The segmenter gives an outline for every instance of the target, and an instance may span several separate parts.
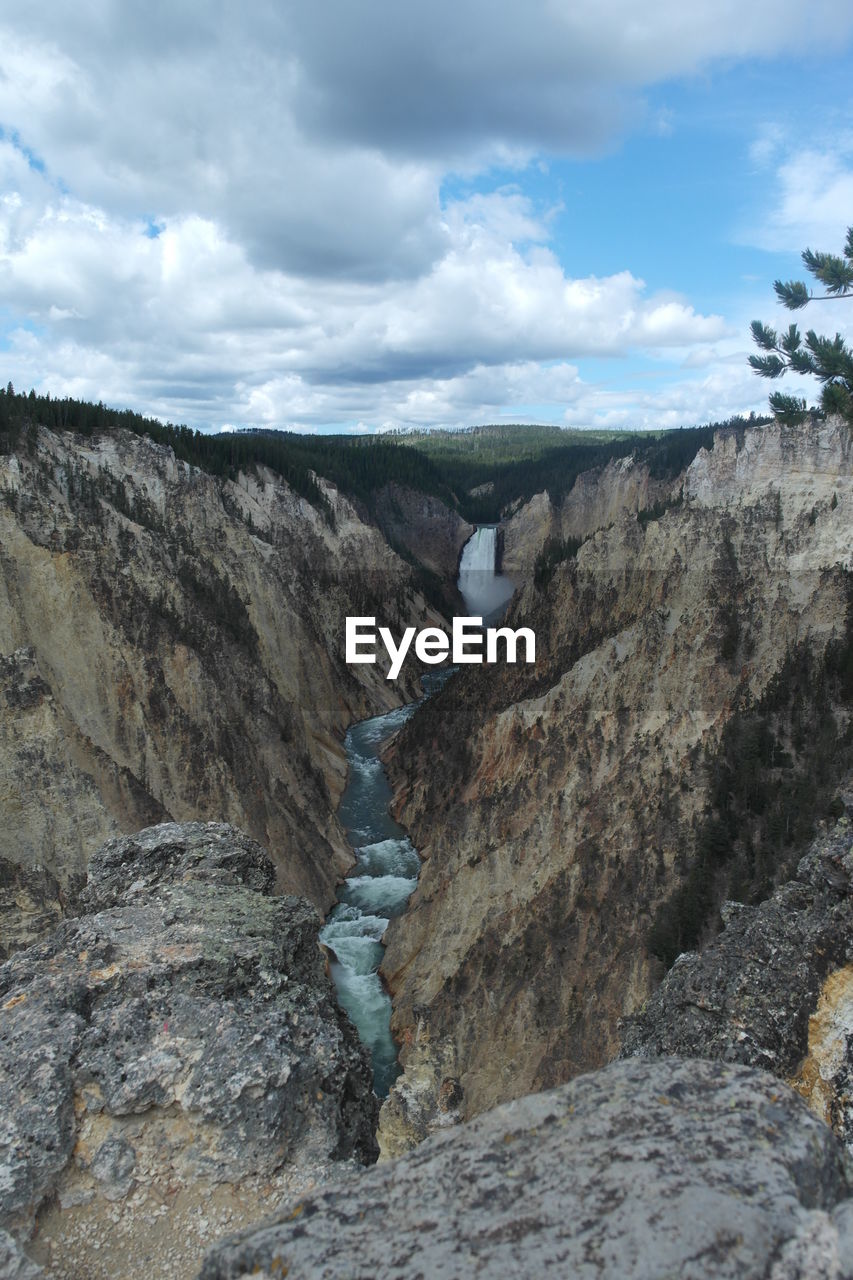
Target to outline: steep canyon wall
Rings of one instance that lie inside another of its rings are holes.
[[[0,808],[0,905],[8,910],[7,945],[26,943],[59,908],[37,877],[54,876],[61,896],[73,893],[92,850],[106,837],[167,818],[234,822],[270,849],[278,867],[279,888],[304,894],[325,908],[350,857],[334,813],[346,777],[342,733],[351,720],[386,709],[417,694],[416,672],[387,683],[379,666],[347,667],[343,657],[344,616],[380,610],[392,626],[425,619],[430,612],[414,587],[412,570],[334,488],[325,485],[334,525],[270,471],[221,480],[177,460],[171,450],[124,431],[96,440],[39,430],[35,445],[0,460]]]
[[[501,1101],[562,1082],[615,1056],[618,1020],[641,1006],[662,971],[646,944],[657,911],[684,879],[709,796],[709,763],[735,713],[759,699],[793,650],[821,654],[846,628],[853,514],[853,451],[847,427],[823,422],[789,431],[778,426],[718,435],[712,452],[701,451],[683,477],[683,500],[658,519],[640,523],[628,504],[540,589],[528,581],[511,608],[511,620],[537,630],[536,669],[465,670],[399,736],[389,761],[396,788],[396,811],[425,860],[419,885],[406,916],[390,926],[385,963],[405,1070],[383,1111],[380,1136],[385,1153],[399,1151],[457,1113],[468,1118]],[[587,508],[607,512],[611,500],[604,494]]]

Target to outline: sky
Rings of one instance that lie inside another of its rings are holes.
[[[799,254],[807,246],[839,253],[853,215],[853,7],[848,0],[600,0],[594,5],[573,0],[323,0],[150,0],[144,5],[124,0],[4,0],[0,17],[0,379],[22,389],[96,400],[209,430],[254,425],[351,432],[495,422],[550,422],[569,427],[652,428],[689,425],[765,409],[770,385],[749,371],[751,319],[787,326],[792,317],[776,304],[772,280],[804,277]],[[802,327],[853,334],[853,301],[810,304]],[[779,389],[815,396],[809,383],[786,379]]]

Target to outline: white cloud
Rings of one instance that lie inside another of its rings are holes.
[[[269,0],[176,5],[6,0],[0,34],[0,288],[11,319],[3,363],[16,383],[92,397],[191,422],[383,423],[497,416],[502,407],[577,404],[582,391],[574,362],[587,357],[688,352],[724,340],[728,325],[675,294],[652,294],[633,272],[572,278],[550,244],[552,208],[538,206],[516,188],[442,201],[442,184],[449,174],[485,175],[494,162],[521,166],[550,154],[584,154],[611,140],[639,113],[645,87],[735,58],[768,56],[845,38],[853,23],[848,0],[814,0],[807,10],[793,0],[653,1],[638,19],[634,0],[604,0],[595,7],[538,0],[527,6],[482,0],[402,7],[397,0],[330,0],[320,7]],[[808,212],[796,192],[798,170],[780,170],[779,234],[792,235]],[[823,227],[849,195],[848,172],[824,168],[816,218]]]
[[[777,122],[766,122],[761,126],[749,148],[749,156],[754,165],[762,169],[768,166],[778,155],[786,140],[785,130]]]
[[[413,281],[361,282],[307,278],[259,267],[214,223],[195,215],[166,222],[156,238],[142,222],[128,222],[47,191],[40,218],[21,235],[12,232],[16,209],[0,214],[0,281],[4,296],[34,331],[14,335],[7,359],[14,381],[36,372],[35,385],[47,385],[38,363],[50,371],[50,388],[129,402],[176,418],[210,412],[212,422],[237,420],[328,422],[340,415],[384,421],[389,415],[423,421],[426,404],[445,416],[450,413],[449,387],[467,404],[466,378],[480,385],[488,368],[512,369],[541,361],[563,362],[585,355],[619,356],[635,348],[656,352],[720,338],[727,330],[720,316],[701,316],[683,300],[669,295],[648,297],[643,282],[625,271],[609,277],[570,279],[546,244],[547,224],[518,192],[499,193],[449,205],[442,225],[447,251],[428,273]],[[511,376],[500,374],[504,398],[516,396]],[[383,407],[380,384],[392,388],[387,408]],[[544,377],[556,394],[555,375],[546,369]]]
[[[853,135],[844,132],[823,147],[785,148],[781,132],[768,128],[762,132],[751,150],[766,164],[774,163],[773,184],[768,193],[768,205],[761,212],[761,223],[743,232],[742,239],[766,249],[799,252],[807,246],[831,252],[841,252],[847,228],[853,221]]]
[[[781,188],[781,200],[770,221],[770,238],[785,249],[794,245],[820,247],[836,252],[840,251],[845,229],[853,217],[853,138],[841,153],[829,153],[813,150],[798,152],[782,165],[778,175]]]
[[[743,353],[735,357],[715,361],[704,377],[683,379],[666,385],[644,388],[640,380],[626,389],[615,390],[599,385],[586,386],[564,414],[565,425],[617,429],[663,429],[721,421],[738,414],[767,414],[767,385],[750,373]]]
[[[636,91],[670,77],[689,74],[723,60],[840,43],[853,28],[853,12],[846,0],[813,0],[807,9],[793,0],[694,0],[655,0],[638,19],[635,0],[603,0],[594,7],[535,0],[523,7],[505,0],[437,0],[430,6],[399,5],[398,0],[329,0],[321,6],[274,2],[131,6],[114,0],[70,6],[57,0],[7,0],[0,36],[0,123],[40,156],[52,177],[82,201],[125,217],[198,215],[216,221],[260,263],[286,270],[367,278],[420,273],[442,253],[437,186],[448,167],[476,168],[491,159],[548,151],[584,153],[606,141],[637,110]]]

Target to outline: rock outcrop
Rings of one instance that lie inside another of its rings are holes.
[[[374,1160],[376,1108],[368,1056],[336,1003],[317,942],[318,914],[305,899],[272,895],[276,869],[261,846],[225,824],[163,824],[105,844],[91,861],[81,916],[63,921],[46,939],[0,967],[0,1226],[26,1241],[38,1221],[37,1254],[52,1240],[77,1240],[77,1263],[95,1266],[85,1238],[99,1239],[92,1222],[134,1199],[144,1244],[147,1198],[168,1206],[175,1200],[201,1205],[224,1184],[247,1197],[249,1221],[282,1194],[291,1168],[322,1169],[331,1160]],[[112,1275],[136,1274],[129,1265]]]
[[[43,1269],[26,1256],[12,1236],[0,1228],[0,1274],[7,1280],[40,1280],[44,1275]]]
[[[506,1104],[462,1128],[431,1138],[413,1153],[327,1191],[289,1204],[267,1223],[215,1248],[205,1261],[200,1280],[322,1276],[330,1280],[413,1280],[417,1277],[570,1276],[579,1280],[653,1280],[665,1276],[705,1280],[840,1280],[853,1274],[853,1206],[842,1148],[788,1087],[751,1068],[667,1059],[659,1062],[621,1062],[553,1091]]]
[[[228,481],[178,461],[171,449],[126,432],[88,439],[40,429],[29,436],[36,446],[0,460],[0,858],[49,873],[65,891],[84,873],[88,857],[105,838],[165,819],[231,821],[271,849],[281,890],[303,894],[325,909],[351,858],[334,812],[346,778],[342,736],[350,721],[388,709],[418,693],[417,672],[409,669],[396,684],[385,680],[381,666],[347,666],[344,659],[344,617],[378,611],[394,630],[431,616],[413,584],[413,572],[337,490],[321,481],[333,522],[264,468]]]
[[[537,494],[511,514],[502,525],[502,571],[519,584],[530,578],[537,558],[548,540],[584,539],[601,529],[607,529],[627,513],[631,515],[665,501],[680,491],[683,477],[665,479],[653,478],[647,465],[626,456],[581,474],[567,495],[559,501],[553,501],[547,492]]]
[[[388,758],[397,814],[424,859],[419,884],[404,918],[390,925],[383,968],[394,1002],[393,1025],[405,1069],[383,1111],[379,1143],[389,1152],[447,1122],[446,1096],[466,1120],[507,1098],[552,1086],[614,1058],[619,1048],[618,1021],[642,1006],[661,974],[646,942],[660,907],[684,881],[709,798],[711,766],[734,714],[761,699],[791,653],[813,654],[816,665],[847,630],[853,518],[853,447],[847,427],[828,421],[791,432],[775,427],[719,434],[712,452],[701,451],[684,478],[684,501],[648,523],[625,513],[558,567],[546,589],[528,583],[510,608],[512,625],[530,625],[537,634],[537,666],[461,670],[402,731]]]
[[[853,1152],[853,969],[853,825],[845,815],[833,830],[820,836],[801,861],[795,879],[779,888],[769,899],[755,907],[728,902],[723,909],[724,930],[700,953],[683,954],[639,1013],[624,1023],[622,1053],[626,1056],[679,1055],[750,1064],[767,1069],[794,1085]],[[853,795],[850,791],[850,811],[853,816]]]
[[[402,547],[419,563],[446,582],[455,583],[462,548],[474,531],[474,526],[468,523],[436,497],[391,482],[378,492],[375,499],[377,517],[382,528],[392,545]]]
[[[73,895],[63,891],[55,877],[43,868],[22,866],[5,859],[0,859],[0,918],[3,928],[0,937],[0,961],[5,960],[14,950],[24,949],[40,939],[59,921]]]

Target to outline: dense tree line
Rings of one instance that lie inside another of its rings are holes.
[[[75,399],[16,393],[10,383],[5,390],[0,389],[0,453],[7,453],[20,446],[35,424],[59,432],[68,431],[84,437],[103,436],[124,429],[172,448],[177,458],[217,476],[234,479],[241,470],[254,465],[266,465],[282,476],[293,489],[319,509],[328,511],[328,504],[321,489],[312,476],[310,463],[302,451],[288,447],[288,437],[275,434],[220,433],[214,435],[146,417],[128,410],[115,410],[105,406]]]
[[[511,503],[525,500],[546,489],[554,503],[560,503],[582,472],[606,465],[609,460],[630,456],[647,465],[653,478],[674,477],[690,463],[700,448],[711,448],[715,431],[725,428],[741,431],[771,420],[750,415],[698,427],[659,432],[609,433],[605,432],[567,431],[555,427],[503,426],[473,428],[465,432],[440,432],[399,437],[401,445],[427,454],[439,464],[449,486],[459,497],[459,511],[472,523],[495,523]]]
[[[584,442],[575,438],[563,443],[549,443],[538,451],[530,451],[521,441],[517,455],[508,454],[504,446],[495,461],[486,449],[481,448],[470,455],[461,453],[441,456],[441,465],[451,487],[459,496],[460,512],[473,524],[498,522],[506,507],[515,502],[529,500],[534,494],[547,490],[554,503],[560,503],[582,472],[604,465],[611,459],[627,456],[652,444],[648,437],[625,435],[603,442]],[[428,442],[418,447],[429,449]],[[480,494],[470,491],[484,489]]]
[[[391,482],[439,497],[450,506],[456,506],[456,499],[439,466],[422,452],[401,449],[396,441],[383,436],[366,436],[306,435],[274,431],[247,431],[239,433],[251,458],[256,447],[272,444],[293,464],[314,471],[372,510],[374,494]]]
[[[330,507],[314,475],[324,477],[372,512],[376,493],[391,482],[436,496],[473,523],[496,523],[509,505],[546,490],[557,503],[569,492],[580,472],[604,465],[611,459],[632,455],[648,465],[654,477],[674,476],[690,462],[700,447],[710,447],[714,433],[721,425],[741,429],[758,418],[659,433],[564,432],[558,427],[507,426],[474,428],[467,432],[376,436],[310,435],[266,429],[210,434],[90,402],[15,392],[11,384],[0,392],[0,454],[21,446],[37,425],[90,437],[126,430],[172,448],[177,458],[215,475],[234,479],[240,471],[265,466],[282,476],[293,489],[332,519]]]

